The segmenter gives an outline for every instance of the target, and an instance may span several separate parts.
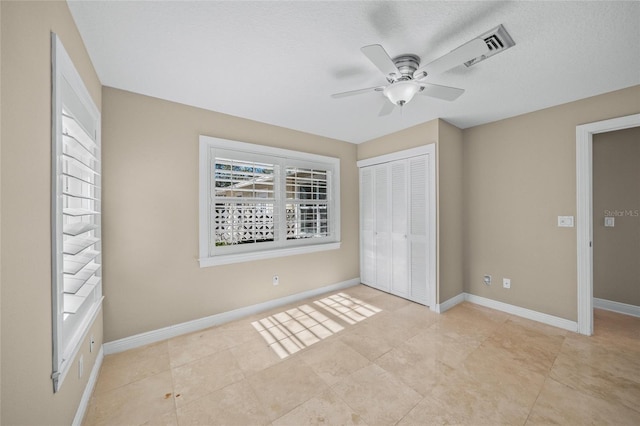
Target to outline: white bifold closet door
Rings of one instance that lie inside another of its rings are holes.
[[[426,154],[360,168],[361,256],[361,281],[365,284],[390,293],[424,304],[429,304],[428,217],[428,163]]]

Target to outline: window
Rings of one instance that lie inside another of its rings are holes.
[[[86,334],[100,309],[102,298],[101,267],[101,177],[100,114],[59,39],[52,33],[52,85],[53,89],[52,104],[52,298],[53,332],[53,369],[52,376],[55,393],[59,389]]]
[[[340,248],[339,186],[340,176],[339,159],[311,154],[209,137],[200,135],[200,267],[239,262]]]

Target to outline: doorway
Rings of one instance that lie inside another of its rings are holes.
[[[577,281],[578,333],[586,335],[593,335],[593,193],[593,158],[592,147],[594,134],[603,133],[635,127],[640,127],[640,113],[622,117],[576,126],[576,167],[577,189],[577,213],[576,220],[577,242]]]

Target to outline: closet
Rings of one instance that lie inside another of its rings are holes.
[[[435,162],[434,144],[419,148],[359,161],[360,187],[360,266],[362,283],[386,292],[429,306],[435,299]]]

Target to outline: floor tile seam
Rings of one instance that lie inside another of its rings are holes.
[[[257,392],[250,380],[247,380],[247,384],[248,384],[252,392],[263,409],[264,414],[271,424],[282,417],[288,414],[299,407],[306,403],[312,399],[317,397],[327,390],[332,389],[326,383],[312,368],[307,366],[309,369],[312,375],[316,376],[319,381],[325,385],[314,392],[310,397],[299,403],[292,408],[281,416],[274,419],[271,419],[264,405],[262,400],[257,396]]]
[[[406,386],[408,387],[419,395],[420,395],[423,400],[427,395],[423,395],[422,392],[421,392],[412,385],[411,384],[406,382],[403,378],[385,368],[381,365],[376,362],[372,361],[370,362],[376,365],[391,375],[401,383]],[[431,388],[429,392],[430,394],[431,390]],[[382,357],[378,358],[379,359]]]
[[[171,356],[169,360],[170,367],[172,370],[176,368],[180,368],[184,366],[192,363],[198,361],[200,361],[205,358],[221,353],[225,351],[230,351],[230,347],[225,347],[225,348],[203,355],[183,363],[175,366],[171,364]]]
[[[132,385],[139,382],[159,375],[167,372],[171,370],[163,370],[147,376],[142,377],[132,381],[110,389],[105,391],[96,392],[98,389],[94,389],[91,399],[100,397],[106,394],[111,393],[117,390],[119,390],[127,386]]]
[[[329,389],[335,397],[348,407],[354,413],[358,415],[361,419],[365,419],[365,416],[358,410],[357,410],[346,400],[337,392],[334,391],[334,388],[343,382],[357,371],[362,370],[360,369],[365,368],[369,366],[365,366],[353,372],[348,376],[335,383],[335,384],[329,387]],[[369,425],[369,423],[365,422],[365,424]]]
[[[549,376],[546,378],[555,382],[559,384],[564,387],[569,388],[569,389],[578,393],[585,397],[602,401],[606,401],[599,397],[593,395],[589,393],[585,392],[580,388],[576,388],[572,386],[566,384],[560,381],[553,377]],[[608,401],[607,402],[619,408],[621,407],[630,408],[627,406],[617,401],[616,402]],[[635,411],[637,410],[632,410]]]
[[[533,338],[539,338],[537,337],[548,338],[565,338],[567,333],[549,333],[544,331],[539,328],[535,327],[531,327],[527,325],[520,322],[514,321],[513,323],[519,328],[525,329],[525,330],[534,334]],[[513,330],[506,329],[505,334],[510,335],[521,335],[517,329]],[[506,321],[500,329],[505,329],[504,325],[507,325]],[[548,326],[548,327],[556,328],[552,326]]]
[[[113,362],[109,365],[102,365],[100,373],[102,374],[103,368],[111,369],[115,371],[120,371],[124,370],[128,368],[132,368],[136,369],[140,365],[145,365],[149,364],[150,360],[145,358],[146,359],[140,359],[133,362],[128,362],[122,365],[113,365]],[[170,366],[170,357],[168,353],[167,353],[163,355],[153,356],[149,358],[154,359],[160,359],[165,355]]]
[[[156,416],[161,416],[166,414],[172,412],[176,413],[176,419],[177,417],[177,413],[175,407],[175,390],[173,386],[173,377],[172,379],[172,389],[173,407],[172,409],[168,409],[159,413],[156,413],[151,417]],[[103,421],[108,421],[113,418],[117,416],[120,412],[118,410],[110,411]],[[92,402],[88,408],[90,408],[91,404],[96,403],[92,400],[99,398],[99,396],[95,396],[91,398]],[[151,420],[151,418],[148,418],[140,423],[141,425]],[[84,426],[84,421],[90,413],[88,409],[85,418],[82,423]],[[118,390],[126,385],[119,387],[112,390]],[[131,383],[136,383],[139,381],[144,379],[139,380]],[[155,375],[144,378],[154,377]],[[158,375],[165,372],[155,374]],[[111,391],[106,392],[110,393]]]
[[[592,360],[588,359],[589,360],[580,360],[582,364],[583,364],[591,368],[615,377],[634,382],[640,386],[640,375],[638,380],[633,379],[626,376],[620,375],[608,370],[603,369],[597,365]],[[561,351],[557,356],[564,355],[568,357],[574,358],[571,353],[563,352]]]
[[[173,400],[173,408],[177,424],[180,426],[177,411],[177,406],[176,387],[175,380],[174,376],[173,369],[170,368],[170,373],[172,386]],[[170,364],[170,358],[169,360],[169,366]]]
[[[553,375],[553,370],[551,370],[549,374],[549,378],[573,390],[578,391],[593,398],[602,399],[599,395],[588,392],[582,391],[583,387],[578,387],[571,383],[566,382],[560,377]],[[617,399],[614,402],[615,404],[629,408],[640,413],[640,406],[629,406],[624,402]],[[604,370],[598,368],[592,367],[601,372],[609,374],[617,378],[636,383],[640,386],[640,384],[632,380],[627,379],[623,377],[613,375]],[[589,373],[588,377],[593,377],[595,376]]]
[[[419,394],[417,395],[421,395],[422,397],[419,401],[415,403],[412,407],[407,410],[402,417],[395,422],[394,425],[397,425],[405,419],[414,409],[426,399],[426,396],[422,396],[418,391],[415,392]]]
[[[185,403],[185,406],[190,404],[212,394],[213,393],[240,382],[247,379],[243,371],[240,367],[235,357],[231,354],[233,358],[234,363],[236,364],[236,368],[242,376],[242,378],[234,381],[223,386],[212,390],[194,399],[193,401]],[[177,402],[177,395],[176,391],[175,378],[172,369],[171,374],[172,383],[173,391],[174,403],[176,414],[178,409],[183,407],[178,407]]]
[[[238,384],[245,380],[249,386],[247,379],[243,377],[243,379],[227,384],[221,387],[199,396],[196,398],[178,407],[176,403],[175,410],[176,415],[179,423],[179,419],[178,412],[180,411],[184,411],[192,405],[200,401],[204,398],[208,397],[217,392],[222,391],[227,388]],[[255,394],[250,385],[249,387],[251,392]],[[174,394],[174,403],[176,400]],[[175,395],[175,389],[174,392]]]

